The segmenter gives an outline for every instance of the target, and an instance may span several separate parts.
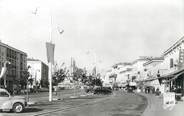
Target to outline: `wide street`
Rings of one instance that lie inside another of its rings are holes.
[[[83,96],[76,98],[66,98],[62,100],[58,101],[55,101],[51,103],[44,101],[31,106],[25,110],[25,112],[17,114],[15,113],[1,113],[1,116],[34,116],[32,115],[39,116],[140,116],[143,112],[147,105],[147,102],[145,98],[133,93],[125,93],[121,91],[116,91],[111,95],[95,95]]]

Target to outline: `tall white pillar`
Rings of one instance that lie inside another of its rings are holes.
[[[52,99],[52,64],[53,63],[49,62],[49,100],[51,103]]]

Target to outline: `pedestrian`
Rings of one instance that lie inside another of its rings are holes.
[[[58,88],[56,87],[58,86],[54,86],[54,91],[56,96],[57,94]]]

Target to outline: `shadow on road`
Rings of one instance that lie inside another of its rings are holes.
[[[42,109],[36,108],[27,108],[24,110],[25,111],[21,113],[26,113],[37,112],[42,111]]]
[[[22,112],[20,114],[28,113],[32,113],[42,111],[42,109],[36,108],[27,108]],[[18,114],[20,113],[15,113],[12,111],[0,111],[0,115],[1,116],[1,114],[7,114],[7,113],[11,115],[14,114]]]

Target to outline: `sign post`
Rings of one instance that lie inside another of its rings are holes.
[[[173,92],[167,92],[163,94],[163,108],[166,109],[168,108],[171,109],[175,106],[175,93]]]

